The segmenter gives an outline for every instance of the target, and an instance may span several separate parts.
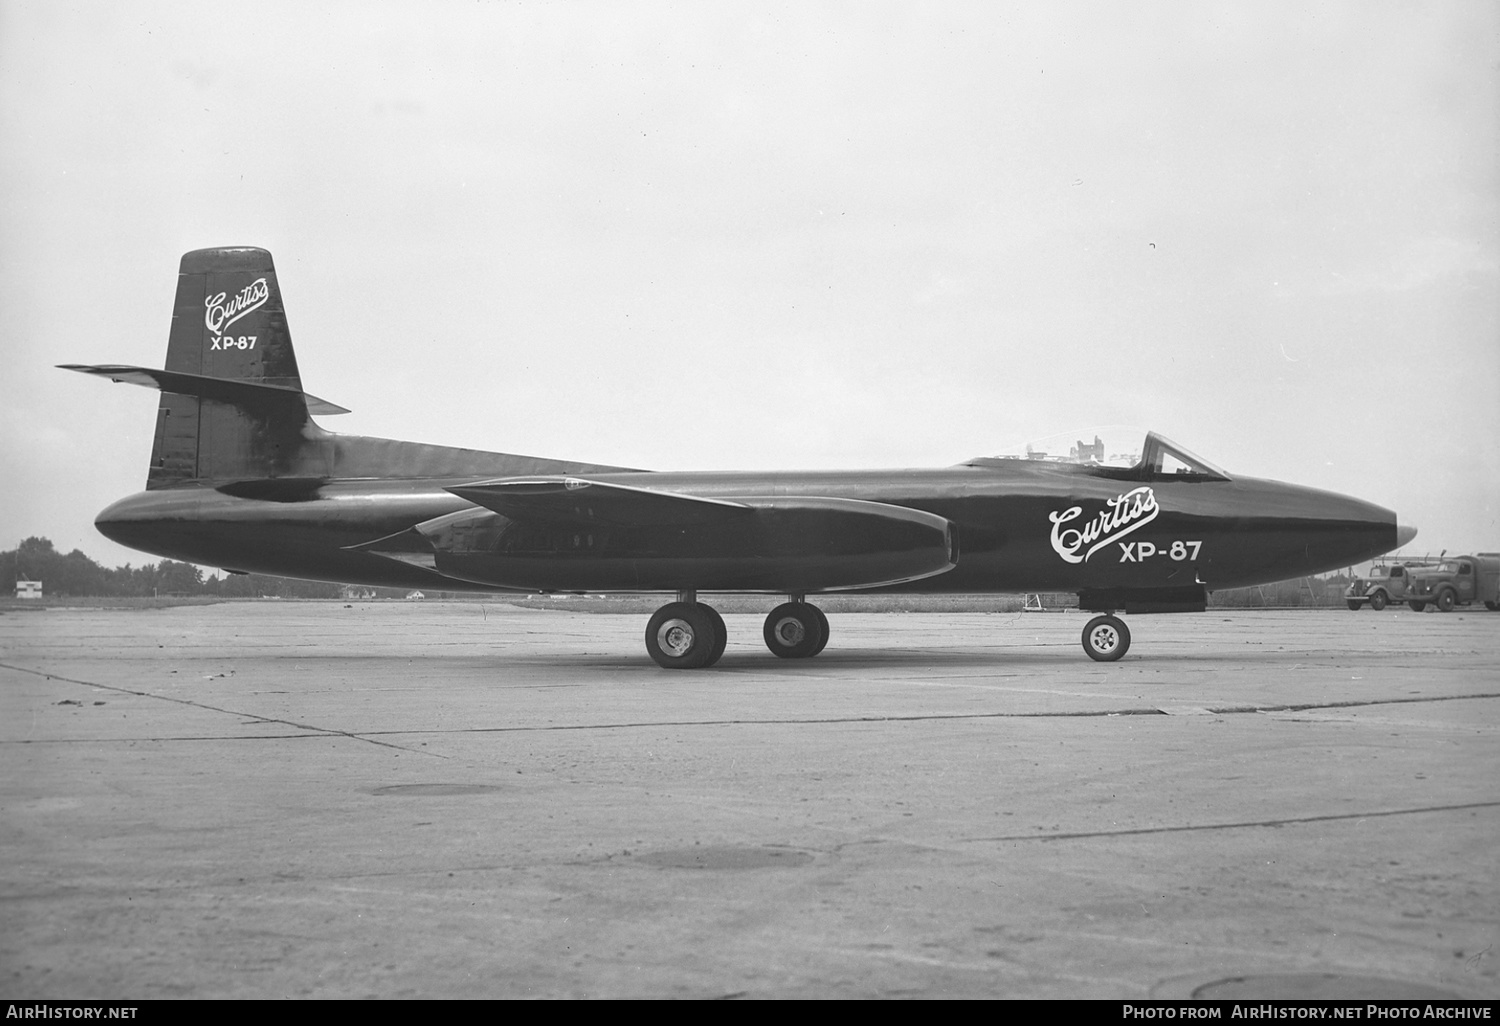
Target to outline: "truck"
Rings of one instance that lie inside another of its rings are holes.
[[[1408,570],[1406,600],[1413,611],[1421,612],[1429,603],[1444,613],[1450,611],[1457,605],[1470,605],[1477,601],[1483,602],[1486,609],[1493,611],[1500,609],[1500,553],[1481,553],[1477,555],[1445,558],[1432,566]]]
[[[1379,612],[1391,603],[1403,601],[1406,596],[1409,571],[1401,562],[1387,565],[1377,564],[1372,566],[1367,576],[1355,578],[1344,591],[1347,607],[1357,612],[1367,601],[1371,609]]]

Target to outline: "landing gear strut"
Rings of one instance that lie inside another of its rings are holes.
[[[705,668],[716,663],[724,652],[727,642],[727,631],[723,620],[717,610],[691,599],[663,605],[651,618],[645,632],[645,643],[648,652],[656,663],[664,668],[675,669]]]
[[[818,607],[799,601],[791,601],[778,606],[767,616],[763,631],[764,640],[769,650],[780,658],[807,658],[817,655],[826,646],[829,636],[828,619]]]
[[[1083,648],[1090,658],[1097,661],[1114,661],[1120,659],[1129,649],[1131,638],[1129,630],[1123,621],[1111,614],[1096,616],[1088,622],[1082,633]]]

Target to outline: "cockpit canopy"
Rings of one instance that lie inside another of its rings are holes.
[[[1219,467],[1155,432],[1138,429],[1103,428],[1084,432],[1064,433],[1014,446],[996,455],[968,460],[964,465],[979,467],[1006,467],[1020,461],[1098,470],[1106,476],[1134,479],[1212,480],[1221,481],[1230,480],[1230,476]]]

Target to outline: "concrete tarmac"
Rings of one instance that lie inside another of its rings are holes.
[[[132,611],[52,610],[0,614],[0,993],[9,998],[536,997],[1026,997],[1030,998],[1275,997],[1313,981],[1318,994],[1500,996],[1500,613],[1315,610],[1130,617],[1135,647],[1119,664],[1093,664],[1079,647],[1083,614],[833,614],[830,646],[813,661],[778,661],[760,642],[762,615],[727,615],[731,645],[714,670],[664,672],[643,651],[644,616],[535,611],[496,603],[258,603]]]

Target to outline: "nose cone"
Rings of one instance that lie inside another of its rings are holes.
[[[1415,538],[1418,533],[1417,527],[1397,522],[1396,533],[1397,548],[1403,547]]]
[[[1277,482],[1237,479],[1210,508],[1213,492],[1203,490],[1204,512],[1222,518],[1224,532],[1216,541],[1211,564],[1199,567],[1201,574],[1216,587],[1239,587],[1346,568],[1393,549],[1398,545],[1398,518],[1394,511],[1345,495]]]

